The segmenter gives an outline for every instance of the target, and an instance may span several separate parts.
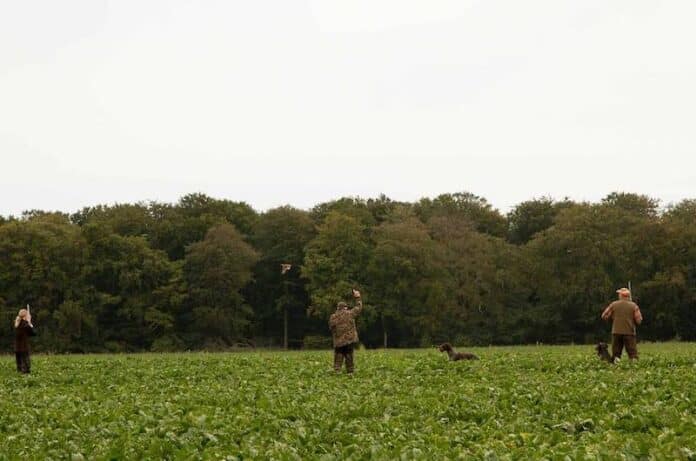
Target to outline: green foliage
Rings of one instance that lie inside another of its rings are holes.
[[[443,291],[441,285],[439,249],[429,234],[427,227],[414,217],[406,215],[393,218],[393,222],[385,221],[374,230],[374,246],[368,267],[370,303],[380,307],[376,313],[383,330],[383,344],[389,346],[388,336],[394,336],[396,340],[391,343],[403,346],[414,345],[423,335],[431,335],[437,330],[437,325],[433,324],[433,314],[443,307]]]
[[[356,374],[352,377],[331,373],[331,352],[53,356],[34,356],[32,376],[17,375],[10,357],[0,358],[0,458],[31,460],[58,459],[364,459],[468,459],[473,460],[562,459],[693,459],[696,451],[696,415],[692,412],[696,386],[684,385],[696,379],[695,344],[640,344],[641,361],[610,366],[598,360],[590,346],[473,348],[482,359],[475,362],[449,362],[436,350],[356,351]]]
[[[304,249],[316,234],[315,225],[308,212],[286,206],[270,210],[260,215],[253,228],[251,241],[260,254],[260,258],[254,269],[254,281],[246,290],[250,304],[254,306],[255,333],[262,336],[267,335],[282,336],[281,312],[288,309],[290,335],[294,338],[301,338],[308,323],[305,318],[306,308],[309,304],[309,297],[306,290],[306,280],[300,276],[300,268],[304,259]],[[291,264],[291,269],[285,273],[281,274],[281,264]]]
[[[644,272],[644,267],[652,262],[643,256],[646,248],[635,244],[652,231],[652,224],[649,217],[634,214],[621,208],[601,205],[580,204],[565,208],[559,213],[554,226],[530,242],[528,250],[533,261],[531,271],[539,301],[547,311],[552,312],[557,316],[557,336],[569,340],[584,342],[587,334],[600,334],[604,326],[596,320],[607,301],[607,295],[630,280],[637,281]]]
[[[457,215],[432,218],[428,224],[434,238],[441,248],[442,258],[441,264],[447,275],[441,278],[446,296],[446,302],[437,311],[438,329],[431,334],[447,342],[458,337],[466,337],[468,343],[481,344],[520,342],[530,341],[527,337],[518,337],[515,342],[509,336],[529,333],[518,317],[519,291],[517,285],[521,276],[515,272],[520,266],[520,249],[493,237],[477,232],[466,218]]]
[[[189,301],[193,307],[193,325],[195,329],[192,334],[201,336],[200,341],[207,341],[219,344],[221,340],[230,345],[235,340],[246,335],[252,312],[249,306],[245,304],[240,290],[252,279],[252,268],[258,259],[258,255],[253,248],[244,241],[240,233],[230,224],[219,224],[208,231],[204,240],[188,246],[183,269],[189,295]]]
[[[110,228],[88,223],[83,229],[89,248],[89,256],[84,268],[84,276],[91,289],[86,291],[92,312],[96,312],[100,319],[99,323],[107,327],[102,333],[105,340],[122,341],[137,349],[148,348],[152,338],[172,324],[173,315],[157,292],[169,284],[171,279],[176,276],[176,266],[169,260],[164,252],[151,249],[144,237],[122,236],[111,232]],[[150,330],[147,335],[142,334],[146,328]]]
[[[213,216],[221,218],[226,222],[234,225],[236,229],[244,235],[249,235],[257,219],[257,214],[249,205],[243,202],[236,202],[225,200],[214,199],[203,194],[190,194],[181,198],[179,202],[178,207],[183,215],[190,218],[200,218],[204,216]]]
[[[302,274],[308,281],[307,288],[311,296],[313,313],[327,317],[334,310],[338,301],[348,299],[351,288],[364,286],[368,278],[365,270],[369,261],[371,245],[367,227],[355,218],[332,210],[326,217],[318,229],[317,236],[307,246]]]
[[[636,215],[647,217],[657,217],[659,205],[659,200],[654,199],[644,195],[635,194],[631,193],[613,192],[603,199],[602,203],[608,206],[618,208]]]
[[[303,340],[303,348],[308,350],[317,349],[323,349],[327,350],[329,349],[333,349],[333,342],[330,336],[311,335],[309,336],[305,336]]]
[[[183,258],[188,245],[203,240],[207,232],[211,227],[225,223],[232,224],[243,236],[248,236],[257,218],[256,212],[246,203],[215,199],[202,194],[190,194],[181,198],[177,205],[162,204],[154,203],[150,205],[150,211],[155,221],[150,239],[154,247],[166,251],[170,258],[177,260]]]
[[[433,217],[446,215],[463,217],[471,221],[479,232],[499,237],[505,237],[507,233],[507,220],[483,198],[468,192],[462,192],[453,194],[442,194],[434,199],[422,198],[415,206],[415,211],[422,221],[426,222]]]
[[[363,225],[367,226],[371,226],[375,224],[375,218],[367,201],[356,197],[347,197],[316,205],[311,211],[311,215],[314,220],[319,223],[324,222],[329,215],[333,213],[339,213],[351,217]]]
[[[124,236],[147,236],[151,234],[153,230],[154,221],[147,205],[140,203],[135,204],[118,204],[111,206],[100,205],[93,207],[87,207],[76,213],[71,216],[71,221],[81,226],[92,224],[100,224],[105,227],[107,227],[116,234]]]
[[[696,224],[696,199],[692,199],[688,200],[684,200],[675,205],[672,205],[668,207],[665,217],[670,221],[675,222],[679,222],[683,224]]]
[[[550,198],[541,198],[523,202],[517,205],[508,215],[508,219],[509,231],[508,238],[512,243],[519,244],[525,244],[537,234],[552,226],[557,215],[561,209],[571,205],[569,201],[556,202]]]
[[[483,198],[467,192],[422,199],[414,203],[396,202],[383,195],[373,198],[346,197],[317,205],[308,212],[285,206],[258,213],[245,203],[216,199],[200,193],[186,195],[175,203],[142,202],[87,207],[71,215],[32,209],[18,217],[0,218],[0,323],[0,342],[11,345],[11,323],[20,307],[31,303],[40,334],[33,342],[37,351],[68,352],[223,349],[249,343],[281,345],[286,325],[290,347],[301,347],[304,337],[327,336],[327,319],[339,301],[350,301],[350,287],[362,289],[366,308],[358,320],[361,340],[367,346],[412,346],[459,339],[473,345],[533,343],[591,342],[604,335],[609,326],[599,320],[599,313],[615,296],[615,289],[631,283],[645,320],[638,333],[646,340],[696,339],[696,200],[688,199],[662,209],[658,200],[642,195],[614,191],[598,203],[578,203],[542,198],[521,202],[504,217]],[[282,263],[292,263],[293,269],[281,275]]]
[[[34,317],[43,321],[42,327],[48,332],[36,341],[37,350],[55,348],[68,349],[74,347],[73,340],[85,341],[82,321],[78,321],[83,310],[80,301],[85,291],[82,269],[87,258],[87,245],[79,230],[70,224],[64,216],[45,215],[33,215],[30,219],[10,222],[0,227],[0,295],[5,328],[0,328],[0,335],[9,345],[9,337],[13,332],[10,326],[19,308],[32,304]],[[87,330],[94,325],[90,315],[84,315],[84,325]]]

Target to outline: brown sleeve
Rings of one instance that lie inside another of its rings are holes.
[[[352,309],[350,311],[352,317],[355,317],[360,314],[363,308],[362,300],[360,299],[361,298],[357,299],[355,307]]]

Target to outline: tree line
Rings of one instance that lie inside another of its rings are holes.
[[[174,204],[156,202],[91,206],[72,214],[34,210],[17,217],[0,217],[0,326],[1,341],[9,348],[13,337],[12,322],[19,308],[30,303],[39,332],[34,349],[59,352],[218,350],[252,345],[282,347],[286,339],[289,347],[324,347],[330,345],[326,321],[338,301],[349,300],[352,286],[364,292],[365,313],[360,320],[361,341],[368,347],[414,347],[449,341],[465,345],[590,342],[607,336],[607,326],[597,319],[603,307],[613,299],[614,290],[631,282],[645,318],[639,337],[651,340],[696,339],[696,199],[664,207],[654,198],[630,193],[613,193],[596,203],[538,198],[520,203],[504,216],[481,197],[468,193],[453,193],[406,204],[383,196],[369,199],[343,198],[305,210],[284,206],[260,213],[245,203],[190,193]],[[292,264],[283,274],[280,264]]]

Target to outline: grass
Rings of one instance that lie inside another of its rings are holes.
[[[69,356],[34,356],[32,376],[18,376],[9,355],[0,360],[0,459],[155,459],[480,459],[484,460],[525,459],[696,459],[696,344],[640,344],[641,360],[634,364],[625,359],[617,367],[598,362],[590,346],[543,346],[474,348],[481,361],[451,363],[434,350],[357,351],[355,376],[335,375],[330,370],[331,352],[272,352],[221,354],[207,353]]]

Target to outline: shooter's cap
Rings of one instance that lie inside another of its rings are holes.
[[[346,309],[348,306],[346,302],[345,302],[342,301],[337,304],[337,309]]]
[[[631,297],[631,293],[629,289],[624,287],[617,290],[616,289],[616,293],[618,293],[620,297],[625,298],[629,298]]]

